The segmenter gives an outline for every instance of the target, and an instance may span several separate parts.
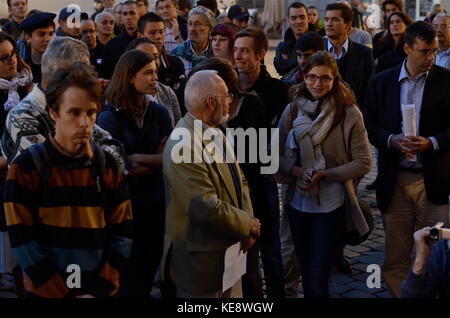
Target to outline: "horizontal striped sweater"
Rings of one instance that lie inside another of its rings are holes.
[[[12,249],[24,273],[24,284],[26,291],[35,296],[48,298],[76,296],[82,294],[91,294],[97,297],[106,297],[115,295],[119,288],[119,274],[125,266],[131,249],[131,222],[132,216],[131,205],[122,174],[118,170],[113,157],[105,152],[105,169],[103,174],[102,191],[99,191],[91,160],[86,156],[75,158],[66,156],[57,150],[50,140],[46,140],[45,144],[49,157],[47,178],[40,176],[29,150],[24,151],[13,163],[9,169],[4,191],[4,204],[8,228]],[[72,264],[78,265],[81,272],[78,282],[73,268]]]

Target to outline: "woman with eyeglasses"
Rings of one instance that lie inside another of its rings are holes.
[[[119,294],[124,297],[131,297],[148,298],[150,294],[162,254],[165,222],[165,207],[164,186],[162,172],[162,154],[166,140],[172,130],[170,117],[166,108],[152,101],[148,96],[155,89],[156,81],[156,66],[154,57],[138,50],[132,50],[123,54],[119,60],[105,94],[107,100],[109,104],[98,118],[98,124],[124,145],[126,160],[126,167],[129,172],[127,177],[133,209],[133,243],[130,259],[131,266],[121,281],[121,290]]]
[[[407,57],[403,47],[405,42],[406,27],[413,23],[412,19],[409,16],[402,12],[394,12],[388,17],[387,22],[388,28],[385,34],[375,45],[373,53],[376,66],[376,73],[378,73],[393,67],[401,63]]]
[[[33,88],[31,71],[28,65],[22,60],[18,54],[18,47],[13,37],[6,32],[0,32],[0,130],[3,134],[6,118],[9,110],[19,103]],[[0,154],[0,193],[1,197],[0,202],[0,288],[5,289],[8,287],[13,287],[13,281],[4,279],[8,276],[2,276],[2,273],[11,273],[14,267],[17,263],[12,255],[6,230],[6,221],[3,208],[3,188],[7,170],[7,164],[4,156]]]
[[[371,166],[371,158],[368,140],[361,113],[358,109],[354,94],[341,78],[336,61],[328,52],[320,51],[310,57],[304,70],[305,80],[296,91],[293,102],[287,106],[280,120],[279,127],[280,164],[279,173],[288,185],[285,203],[290,223],[295,247],[299,260],[305,298],[329,298],[328,282],[332,266],[344,237],[344,230],[351,230],[355,226],[361,236],[366,234],[369,229],[358,203],[356,192],[358,179],[368,172]],[[352,224],[352,228],[347,227]]]

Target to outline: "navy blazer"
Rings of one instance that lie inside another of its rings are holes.
[[[354,93],[360,108],[362,108],[365,98],[367,88],[370,77],[374,74],[374,64],[372,50],[366,46],[354,42],[348,39],[349,43],[347,52],[345,56],[337,61],[340,73],[345,82],[350,85]],[[325,37],[325,49],[328,50],[328,39]],[[344,67],[342,60],[347,59]]]
[[[387,142],[390,135],[402,133],[401,126],[402,119],[400,101],[400,84],[398,80],[402,65],[400,65],[376,75],[370,80],[364,110],[364,119],[370,142],[378,149],[378,174],[376,184],[377,203],[380,211],[384,212],[388,209],[394,189],[398,170],[398,165],[401,157],[399,152],[388,148]],[[423,173],[426,193],[429,200],[435,204],[447,204],[450,190],[450,70],[434,65],[431,69],[425,83],[420,115],[419,130],[419,135],[425,137],[435,137],[439,146],[439,151],[427,151],[422,153]]]

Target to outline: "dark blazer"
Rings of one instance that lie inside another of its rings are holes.
[[[127,32],[123,32],[117,36],[109,41],[105,46],[103,50],[102,64],[101,67],[100,76],[105,79],[111,79],[115,69],[117,63],[122,55],[126,50],[127,46],[137,37],[135,36],[130,36]]]
[[[365,123],[370,142],[378,149],[378,174],[376,184],[377,203],[379,208],[383,213],[387,210],[391,201],[397,175],[400,156],[399,152],[388,148],[387,142],[390,134],[400,134],[402,118],[400,100],[400,84],[398,80],[402,65],[393,68],[376,75],[370,81],[364,111]],[[435,136],[439,146],[439,151],[429,151],[422,153],[423,173],[426,193],[429,200],[435,204],[447,204],[450,188],[450,71],[441,67],[434,65],[430,71],[425,83],[420,115],[419,130],[419,135],[425,137]]]
[[[183,39],[183,40],[187,40],[188,36],[187,25],[187,21],[179,16],[177,16],[177,20],[179,25],[180,34]]]
[[[338,60],[339,71],[345,82],[349,84],[353,91],[357,99],[359,105],[361,108],[364,102],[368,83],[370,78],[374,72],[374,63],[371,49],[366,46],[354,42],[349,39],[348,51],[344,57]],[[325,47],[327,50],[328,44],[328,39],[325,39]]]
[[[286,74],[290,71],[298,66],[296,44],[296,39],[294,34],[290,26],[286,31],[284,35],[284,41],[278,44],[276,50],[276,54],[274,60],[274,66],[278,74],[282,76]],[[314,25],[310,24],[308,26],[308,32],[315,32]],[[283,58],[283,53],[289,57],[287,59]]]
[[[11,20],[2,27],[2,30],[7,33],[11,35],[17,40],[19,40],[20,36],[22,33],[22,29],[19,23],[11,19]]]

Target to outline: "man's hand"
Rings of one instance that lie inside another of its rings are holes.
[[[129,172],[129,175],[133,177],[137,177],[145,175],[152,173],[153,170],[152,169],[148,167],[134,162]]]
[[[169,22],[172,27],[172,30],[174,38],[176,38],[178,42],[180,40],[181,36],[179,28],[179,24],[177,18],[173,18],[175,19],[170,20],[170,22]]]
[[[284,59],[288,59],[289,58],[287,54],[282,54],[282,58]]]
[[[245,254],[249,249],[255,244],[256,240],[257,239],[249,235],[249,237],[242,241],[241,244],[241,248]]]
[[[430,139],[420,136],[408,136],[404,138],[406,139],[405,143],[405,146],[409,148],[409,150],[410,148],[412,153],[417,153],[426,151],[431,150],[433,149],[433,145]]]
[[[398,135],[393,135],[390,140],[390,146],[400,152],[405,154],[407,153],[411,153],[412,155],[412,149],[405,145],[408,143],[408,139],[402,134],[396,134]]]
[[[130,155],[127,156],[127,160],[130,162],[134,163],[138,163],[138,164],[142,161],[142,157],[141,154],[135,154],[137,153]]]
[[[418,275],[424,275],[425,273],[424,271],[428,256],[430,252],[432,247],[428,240],[430,232],[430,227],[426,227],[420,230],[419,230],[414,233],[414,238],[416,251],[416,255],[413,267],[413,272]]]
[[[260,235],[260,227],[261,225],[259,219],[252,217],[251,219],[250,236],[255,237],[253,238],[258,238]]]

